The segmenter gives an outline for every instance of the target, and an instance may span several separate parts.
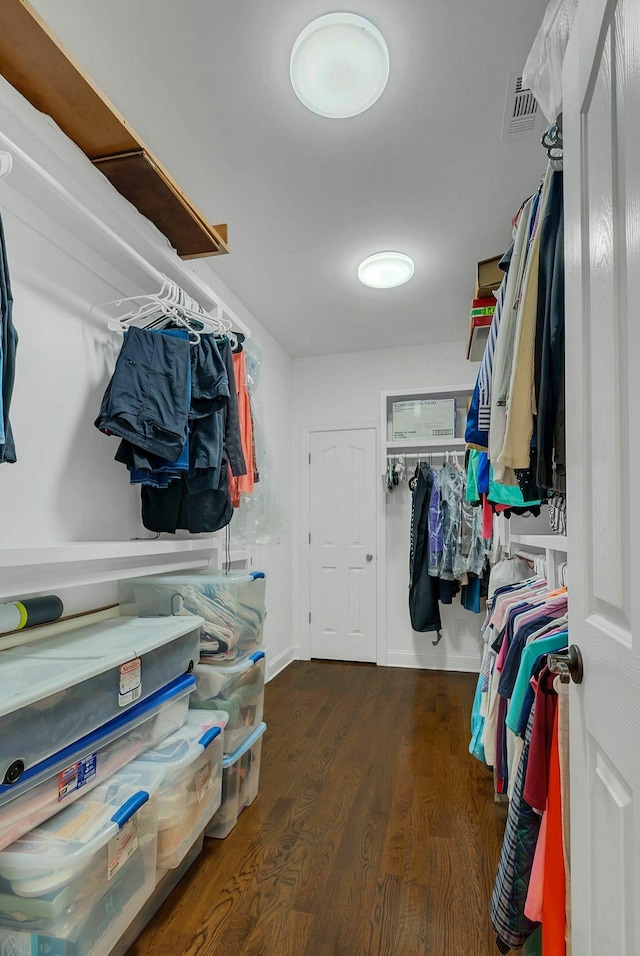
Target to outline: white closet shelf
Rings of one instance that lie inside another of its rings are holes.
[[[391,399],[407,398],[409,399],[429,397],[433,398],[442,397],[452,397],[464,395],[472,395],[475,388],[475,383],[465,383],[467,384],[455,385],[429,386],[385,391],[381,393],[384,398]]]
[[[567,536],[550,534],[546,535],[528,534],[511,534],[509,541],[513,545],[529,546],[547,550],[553,550],[565,553],[567,552]]]
[[[145,557],[154,555],[217,550],[218,543],[212,539],[178,539],[174,541],[163,539],[150,538],[141,540],[129,540],[74,542],[33,547],[19,547],[0,550],[0,568],[11,568],[64,563],[106,561],[134,557]]]
[[[380,431],[382,438],[380,446],[380,474],[385,476],[388,465],[387,456],[396,453],[437,453],[449,450],[464,451],[465,445],[465,437],[440,436],[436,438],[417,440],[390,440],[393,433],[393,407],[395,402],[423,400],[456,399],[455,430],[459,436],[463,436],[466,419],[467,399],[474,393],[475,383],[467,383],[452,385],[437,385],[384,391],[380,393],[381,408]],[[404,433],[406,429],[400,429],[399,433]]]
[[[73,542],[47,546],[10,548],[0,550],[0,600],[72,587],[97,584],[156,573],[168,573],[181,570],[215,568],[220,554],[219,543],[213,539],[195,538],[178,540],[156,539],[83,542]]]
[[[399,451],[416,450],[459,449],[464,449],[465,445],[465,438],[453,437],[417,441],[388,441],[385,446],[388,452]]]

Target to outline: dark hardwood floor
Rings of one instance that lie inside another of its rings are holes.
[[[489,924],[488,904],[504,828],[505,809],[494,802],[491,774],[468,753],[470,715],[476,676],[316,661],[294,663],[266,687],[265,715],[268,729],[264,739],[259,797],[240,817],[236,828],[225,841],[206,840],[204,852],[129,952],[131,956],[425,956],[492,956],[497,952]]]

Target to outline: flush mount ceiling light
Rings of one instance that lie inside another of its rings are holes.
[[[399,286],[410,280],[414,273],[414,262],[410,257],[402,253],[393,251],[375,253],[362,261],[358,268],[358,277],[363,284],[373,288],[384,289]]]
[[[293,47],[290,64],[291,81],[296,94],[303,104],[317,114],[332,118],[345,118],[359,114],[373,105],[384,91],[389,73],[389,54],[384,38],[375,26],[360,16],[348,13],[332,13],[314,20],[299,35]]]

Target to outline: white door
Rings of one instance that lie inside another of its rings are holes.
[[[571,689],[571,847],[573,955],[583,956],[638,956],[640,949],[640,613],[640,434],[638,425],[640,394],[640,5],[638,0],[580,0],[564,67],[564,168],[566,231],[567,375],[566,385],[570,594],[570,638],[580,647],[584,661],[584,683]]]
[[[376,494],[379,480],[376,467],[376,432],[374,428],[310,432],[310,649],[312,658],[376,662]]]

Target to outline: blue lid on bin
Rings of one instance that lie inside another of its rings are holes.
[[[267,724],[261,721],[233,753],[224,755],[222,765],[224,770],[232,765],[258,741],[264,733],[266,729]]]

